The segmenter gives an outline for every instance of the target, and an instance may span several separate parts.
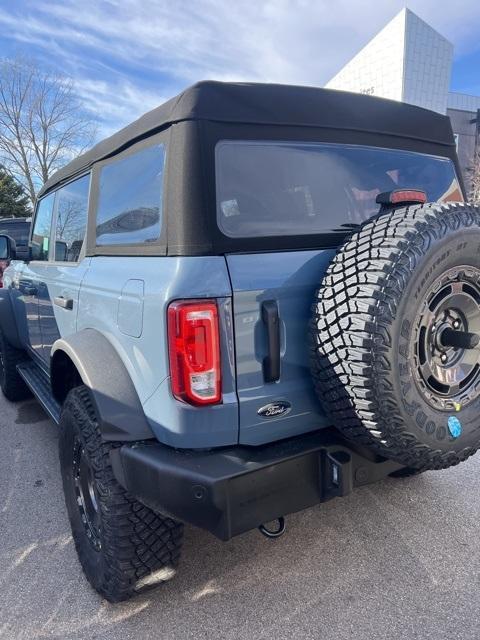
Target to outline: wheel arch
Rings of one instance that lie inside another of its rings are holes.
[[[84,384],[91,392],[99,422],[100,433],[105,441],[133,441],[151,439],[155,437],[148,423],[132,380],[123,362],[108,339],[95,329],[85,329],[75,334],[57,340],[52,347],[50,369],[52,392],[56,399],[62,403],[70,389],[79,384]]]

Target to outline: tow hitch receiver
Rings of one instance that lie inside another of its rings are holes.
[[[326,501],[335,497],[341,497],[350,493],[353,489],[352,460],[350,453],[344,450],[332,451],[325,449],[321,451],[322,462],[320,465],[320,487],[322,487],[322,501]],[[275,530],[269,529],[264,523],[257,528],[266,538],[275,539],[280,537],[284,534],[286,529],[284,516],[277,519],[278,526]]]
[[[342,450],[332,452],[325,449],[321,452],[323,459],[320,467],[320,471],[323,475],[320,485],[322,488],[322,500],[328,500],[335,497],[345,496],[353,490],[352,464],[352,457],[349,452]]]

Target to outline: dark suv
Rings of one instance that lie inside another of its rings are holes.
[[[283,533],[285,516],[392,474],[398,476],[457,465],[480,446],[480,210],[463,202],[463,189],[450,122],[447,117],[415,107],[361,95],[304,87],[203,82],[192,87],[72,161],[45,184],[37,202],[26,259],[19,260],[7,236],[0,237],[0,245],[11,260],[0,297],[0,383],[6,398],[17,401],[32,392],[60,428],[60,456],[66,502],[79,559],[91,584],[109,600],[118,601],[172,576],[179,557],[184,522],[206,529],[224,540],[258,526],[270,538]]]

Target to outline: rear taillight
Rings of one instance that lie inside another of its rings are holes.
[[[218,313],[216,302],[211,300],[174,301],[168,308],[168,331],[170,367],[172,392],[176,398],[195,405],[215,404],[221,402],[221,374]]]

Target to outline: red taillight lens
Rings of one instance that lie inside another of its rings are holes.
[[[207,300],[194,300],[192,301],[178,301],[171,304],[168,309],[168,331],[170,367],[172,392],[175,397],[188,403],[198,405],[215,404],[221,402],[221,370],[220,357],[218,311],[215,301]]]
[[[409,204],[413,204],[417,203],[422,204],[427,202],[427,196],[426,192],[418,189],[398,189],[387,192],[380,193],[376,198],[376,203],[384,205]]]

